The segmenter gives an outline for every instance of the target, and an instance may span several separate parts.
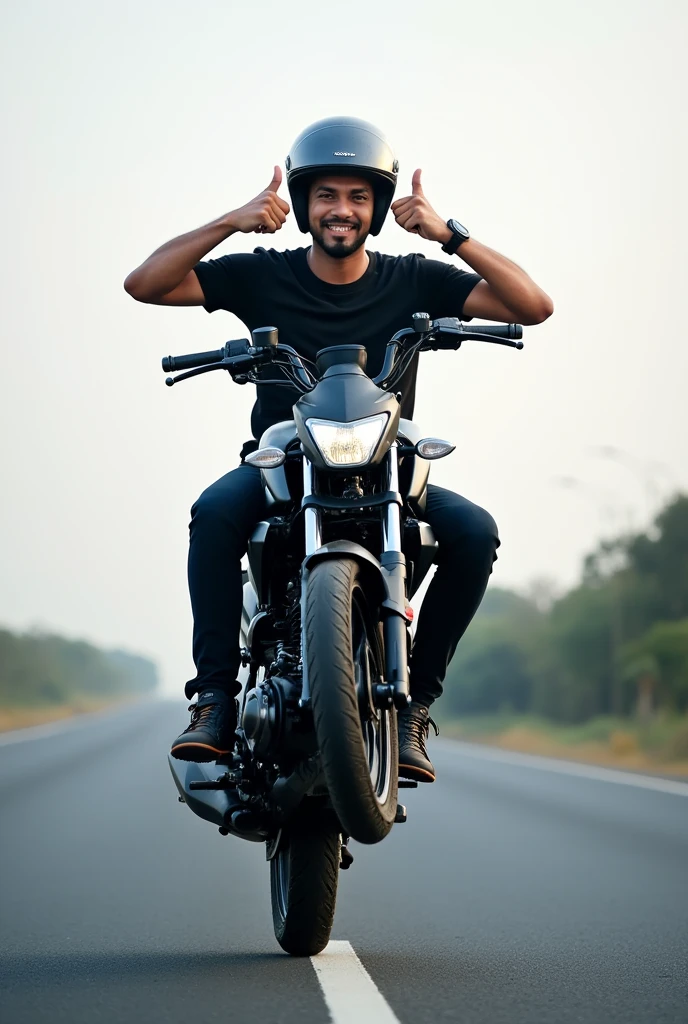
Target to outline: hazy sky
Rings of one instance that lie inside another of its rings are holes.
[[[409,194],[412,170],[421,165],[426,195],[443,217],[456,216],[481,240],[521,263],[554,298],[555,314],[546,324],[527,330],[523,353],[467,344],[460,353],[428,353],[421,362],[416,418],[426,432],[456,441],[456,453],[433,469],[433,478],[491,509],[503,535],[495,583],[520,586],[543,574],[570,585],[576,578],[581,558],[604,529],[647,520],[654,494],[688,487],[686,385],[685,239],[688,233],[685,46],[688,15],[686,0],[559,1],[369,0],[364,5],[209,1],[196,7],[180,0],[24,1],[4,11],[1,72],[3,79],[2,466],[0,623],[22,628],[37,623],[109,645],[122,644],[158,658],[170,693],[193,673],[185,573],[188,509],[200,490],[236,464],[254,394],[217,373],[168,391],[159,364],[163,354],[209,349],[247,332],[230,314],[142,306],[123,293],[122,278],[160,243],[242,204],[264,188],[301,128],[320,117],[345,112],[374,121],[390,136],[402,164],[398,195]],[[373,247],[390,254],[417,251],[445,260],[439,246],[412,237],[389,220]],[[592,446],[613,445],[638,460],[636,472],[591,453]],[[292,219],[273,241],[278,249],[305,244]],[[262,240],[240,234],[217,251],[250,250]],[[577,491],[556,484],[561,475],[583,482]]]

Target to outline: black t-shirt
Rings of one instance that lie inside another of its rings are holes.
[[[462,271],[447,263],[426,259],[420,254],[394,257],[369,251],[369,265],[363,276],[349,285],[333,285],[322,281],[309,268],[306,248],[281,251],[258,248],[251,254],[234,254],[199,263],[195,269],[206,300],[204,306],[209,313],[222,308],[236,315],[251,331],[260,326],[277,326],[281,343],[290,345],[300,354],[314,361],[320,348],[352,342],[366,347],[368,354],[367,372],[374,377],[382,367],[386,343],[396,331],[410,325],[413,312],[427,312],[432,319],[445,316],[461,317],[465,300],[481,277]],[[257,400],[252,411],[251,426],[254,437],[258,439],[266,428],[280,420],[292,418],[292,407],[299,395],[295,389],[265,384],[257,386]],[[402,417],[413,418],[417,369],[417,357],[402,379]]]

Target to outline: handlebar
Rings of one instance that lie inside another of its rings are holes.
[[[176,378],[167,377],[166,384],[171,385],[176,382],[213,369],[228,370],[237,383],[291,383],[304,393],[315,387],[317,379],[304,365],[301,358],[293,348],[279,344],[277,328],[257,328],[253,333],[253,343],[243,339],[228,342],[219,350],[163,357],[162,367],[165,372],[184,370],[189,371]],[[383,366],[372,382],[387,391],[397,384],[410,365],[416,353],[430,349],[458,349],[465,340],[485,341],[522,350],[523,326],[518,324],[482,325],[467,327],[457,318],[446,317],[431,321],[427,314],[414,314],[414,327],[399,330],[387,344]],[[272,363],[283,370],[286,380],[272,381],[255,377],[253,372],[258,366]]]
[[[162,358],[162,369],[166,372],[171,372],[190,369],[199,366],[207,364],[220,362],[224,356],[223,349],[213,351],[209,351],[202,353],[195,353],[184,355],[174,356],[170,355]]]
[[[174,356],[162,357],[162,369],[166,372],[171,372],[187,370],[209,364],[220,363],[223,359],[248,354],[249,343],[245,338],[233,341],[228,341],[222,348],[218,350]]]
[[[499,326],[489,327],[480,326],[479,333],[488,336],[515,339],[520,340],[523,336],[523,326],[520,324],[508,324]]]
[[[491,338],[516,339],[520,340],[523,336],[523,327],[519,324],[485,325],[480,324],[473,327],[466,327],[462,325],[462,333],[480,335]]]

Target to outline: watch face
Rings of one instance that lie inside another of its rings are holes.
[[[464,238],[469,238],[470,234],[467,228],[455,219],[453,218],[448,221],[448,226],[452,232]]]

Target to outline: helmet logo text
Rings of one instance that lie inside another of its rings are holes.
[[[340,151],[336,151],[332,154],[337,157],[355,157],[356,155],[355,153],[349,152]]]

